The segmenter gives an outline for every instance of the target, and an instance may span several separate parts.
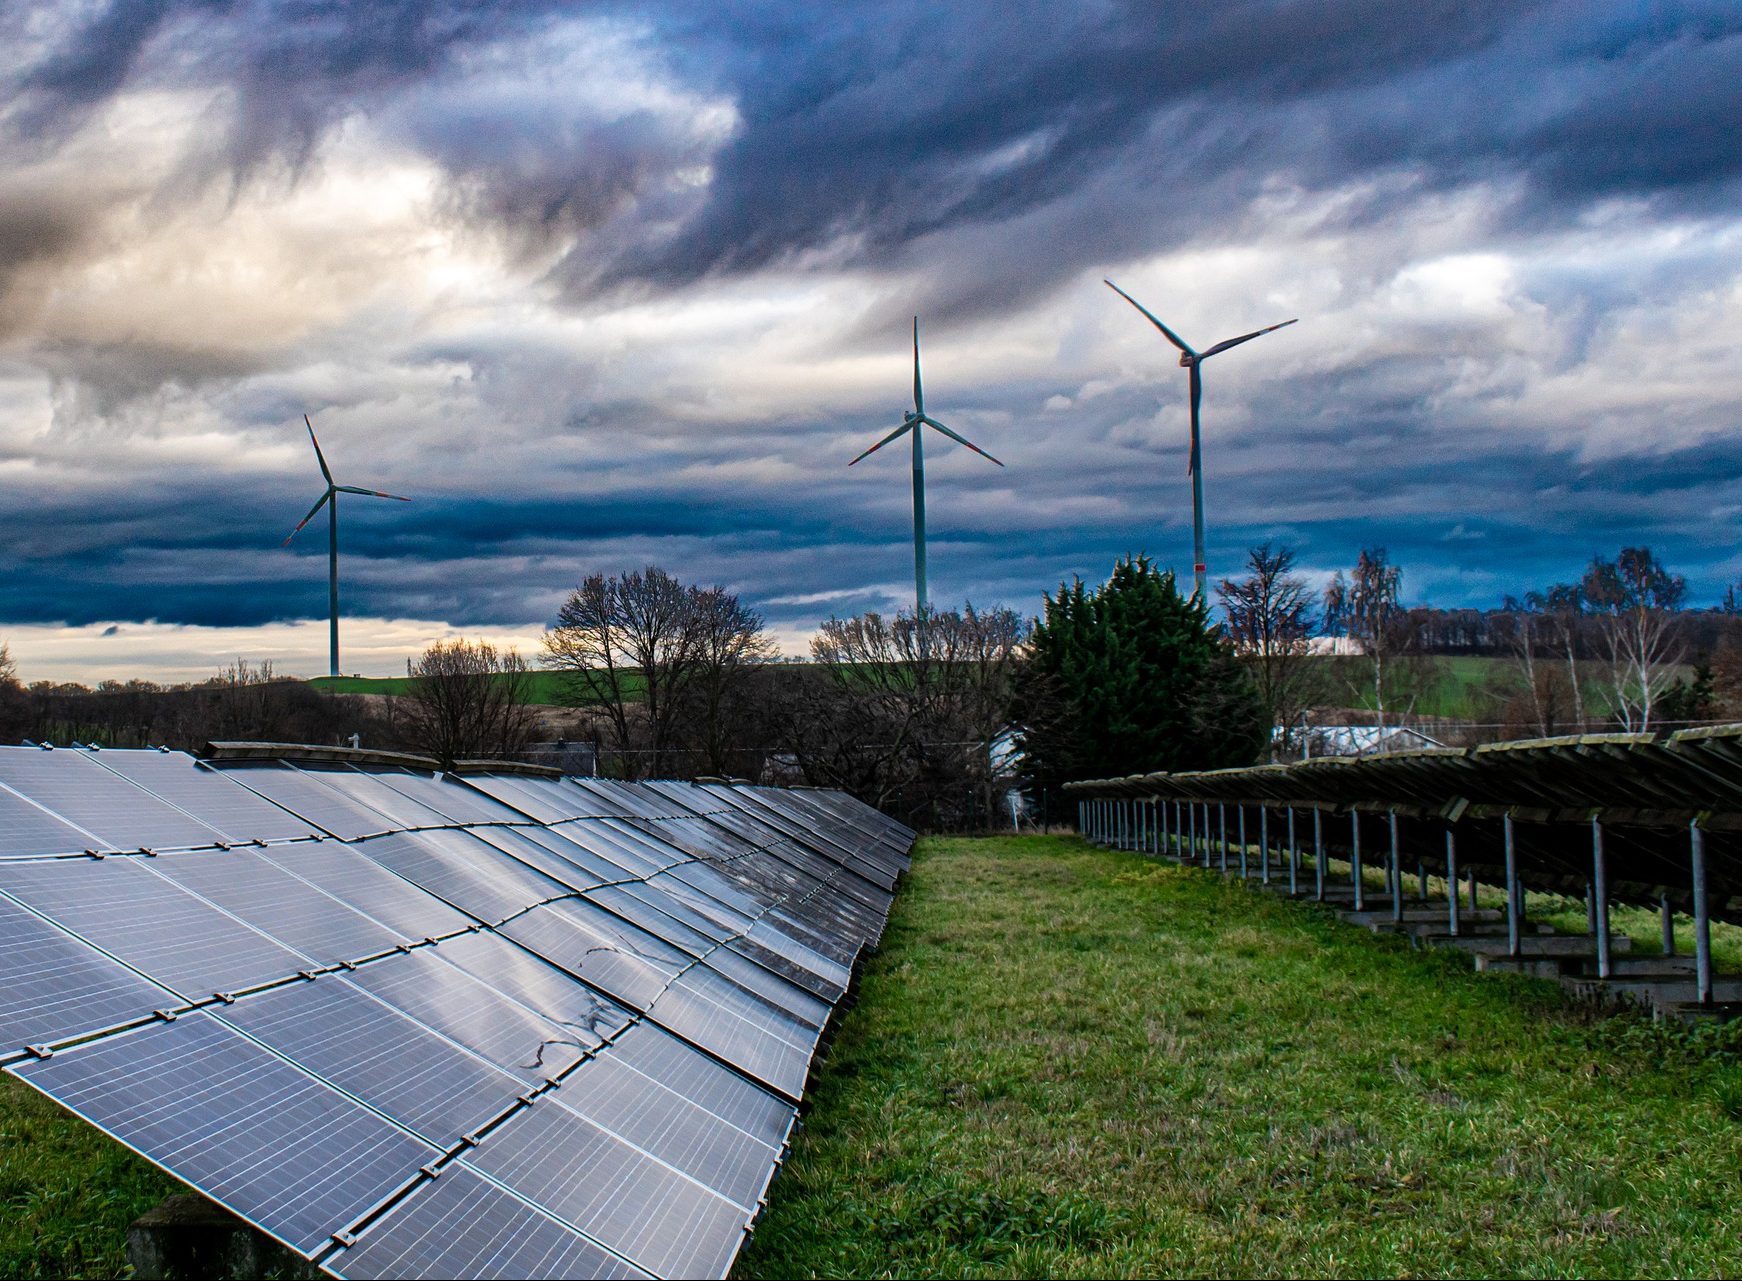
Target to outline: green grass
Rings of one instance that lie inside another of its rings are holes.
[[[125,1229],[134,1218],[185,1187],[13,1078],[0,1075],[0,1277],[113,1277],[126,1275]]]
[[[343,694],[370,694],[401,697],[408,692],[410,677],[373,678],[341,676],[313,678],[309,683],[317,688]],[[528,704],[558,706],[565,705],[563,677],[558,673],[540,670],[529,673],[531,697],[527,700]],[[638,672],[625,676],[625,686],[632,700],[639,700],[644,687]]]
[[[1320,909],[1265,897],[1238,883],[1059,837],[923,841],[893,921],[813,1094],[813,1107],[738,1276],[1519,1275],[1736,1275],[1742,1264],[1732,1216],[1742,1196],[1742,1069],[1730,1039],[1666,1032],[1634,1018],[1585,1023],[1547,983],[1469,972],[1466,960],[1344,927]]]
[[[1673,1033],[1636,1019],[1587,1020],[1546,983],[1470,972],[1461,956],[1419,952],[1221,878],[1058,837],[926,840],[813,1094],[811,1110],[738,1276],[1275,1275],[1736,1275],[1742,1267],[1733,1209],[1742,1199],[1742,1032]],[[123,1275],[126,1224],[180,1185],[10,1078],[0,1076],[0,1278]]]

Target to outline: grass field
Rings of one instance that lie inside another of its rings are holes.
[[[411,679],[403,676],[380,678],[339,676],[314,678],[309,683],[317,688],[343,694],[371,694],[389,696],[403,696],[407,691]],[[535,705],[564,706],[563,690],[564,678],[557,673],[540,670],[528,673],[532,695],[528,702]],[[639,698],[642,686],[638,671],[625,678],[626,688],[633,698]]]
[[[1058,838],[924,841],[886,939],[813,1093],[813,1109],[738,1276],[1507,1275],[1735,1275],[1742,1267],[1733,1209],[1742,1199],[1742,1067],[1735,1052],[1628,1018],[1586,1023],[1548,984],[1469,972],[1464,961],[1352,930],[1311,907],[1263,897],[1241,885]]]
[[[1664,1032],[1638,1019],[1587,1020],[1546,983],[1469,972],[1465,961],[1350,929],[1314,907],[1271,899],[1235,882],[1058,837],[927,839],[813,1093],[810,1114],[737,1276],[1502,1275],[1736,1275],[1742,1266],[1733,1208],[1742,1201],[1742,1037]],[[8,1077],[0,1080],[0,1277],[122,1276],[126,1225],[177,1185]]]

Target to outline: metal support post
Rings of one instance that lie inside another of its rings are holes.
[[[1454,938],[1460,935],[1458,878],[1455,835],[1452,825],[1447,823],[1445,833],[1446,859],[1446,876],[1448,891],[1448,924],[1449,934]]]
[[[1698,999],[1701,1004],[1711,1005],[1714,998],[1713,972],[1711,950],[1710,919],[1708,909],[1707,878],[1704,831],[1699,827],[1697,818],[1690,827],[1696,975]]]
[[[1429,897],[1429,875],[1424,861],[1418,860],[1418,899],[1425,902]]]
[[[1207,869],[1212,865],[1214,841],[1213,837],[1209,805],[1207,801],[1202,804],[1202,858],[1203,866]]]
[[[1522,912],[1522,894],[1518,878],[1513,817],[1508,811],[1503,820],[1508,932],[1508,955],[1518,958],[1521,950]]]
[[[1268,835],[1268,807],[1262,805],[1259,810],[1260,820],[1260,847],[1261,869],[1261,884],[1268,885],[1270,881],[1270,845]]]
[[[1248,876],[1248,848],[1246,838],[1246,829],[1244,804],[1237,806],[1237,816],[1240,876],[1244,881]]]
[[[1604,835],[1600,818],[1592,816],[1592,841],[1593,873],[1591,902],[1593,933],[1595,937],[1598,977],[1604,979],[1611,977],[1610,927]]]
[[[1469,888],[1468,892],[1470,909],[1474,911],[1479,910],[1478,886],[1475,874],[1473,870],[1469,875]]]
[[[1219,871],[1225,876],[1228,869],[1228,835],[1226,819],[1226,807],[1224,802],[1218,802],[1219,844]]]
[[[1677,955],[1672,911],[1668,895],[1660,896],[1660,923],[1662,950],[1664,955],[1669,956]]]
[[[1195,860],[1195,854],[1197,834],[1197,816],[1196,807],[1188,803],[1186,807],[1189,824],[1189,837],[1186,849],[1187,860]]]
[[[1360,818],[1359,811],[1350,810],[1352,845],[1350,866],[1353,892],[1353,905],[1356,911],[1364,910],[1364,884],[1360,838]]]
[[[1392,877],[1393,923],[1401,924],[1403,917],[1403,897],[1401,877],[1401,859],[1397,815],[1394,808],[1388,812],[1388,818],[1390,845],[1390,861]]]
[[[1314,823],[1315,868],[1316,886],[1316,899],[1322,903],[1325,899],[1326,861],[1322,837],[1322,811],[1317,808],[1313,809]]]
[[[1298,888],[1297,854],[1295,820],[1295,811],[1292,806],[1287,808],[1288,854],[1289,890],[1291,897],[1297,894]]]

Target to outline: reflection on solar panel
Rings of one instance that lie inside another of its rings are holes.
[[[858,957],[879,939],[914,833],[842,795],[742,787],[617,783],[504,772],[447,776],[321,760],[198,761],[178,753],[0,748],[0,1066],[340,1277],[724,1277],[781,1161],[818,1048]]]

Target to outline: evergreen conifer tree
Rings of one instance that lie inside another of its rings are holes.
[[[1056,798],[1058,784],[1072,780],[1147,772],[1221,768],[1255,763],[1266,744],[1267,721],[1248,672],[1235,659],[1201,598],[1182,596],[1172,571],[1160,571],[1146,556],[1122,558],[1105,584],[1090,591],[1080,578],[1045,596],[1044,613],[1034,630],[1016,712],[1023,726],[1019,739],[1035,787]]]

